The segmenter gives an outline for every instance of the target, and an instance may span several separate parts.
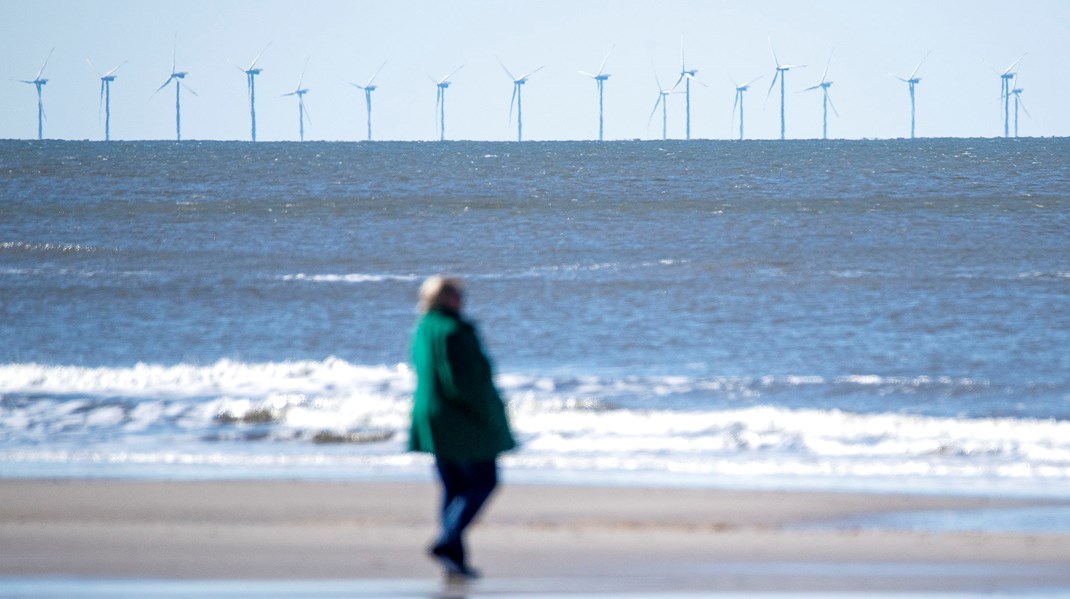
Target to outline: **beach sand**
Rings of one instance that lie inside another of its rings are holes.
[[[819,524],[846,518],[907,510],[955,510],[1042,505],[1040,501],[967,497],[612,487],[570,487],[506,484],[469,534],[471,560],[486,575],[464,593],[585,593],[717,591],[955,591],[978,592],[1070,588],[1070,534],[892,531]],[[423,553],[434,532],[437,489],[430,483],[248,481],[194,482],[0,480],[0,578],[25,580],[76,579],[208,581],[320,580],[439,581],[439,570]]]

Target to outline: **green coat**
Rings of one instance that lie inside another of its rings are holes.
[[[492,366],[482,349],[475,327],[455,313],[440,309],[432,309],[421,317],[416,326],[412,342],[412,358],[417,377],[412,416],[409,450],[431,453],[444,460],[457,462],[492,460],[500,453],[515,448],[516,444],[510,431],[504,405],[492,379]]]

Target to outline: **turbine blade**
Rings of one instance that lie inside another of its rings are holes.
[[[648,127],[651,121],[657,110],[664,98],[664,94],[659,92],[657,100],[648,118]]]
[[[818,85],[812,86],[799,91],[796,93],[804,93],[802,92],[811,91],[820,88],[821,86],[819,83]]]
[[[455,69],[451,72],[438,83],[444,83],[448,81],[453,75],[461,69],[464,65],[462,64]]]
[[[931,49],[923,58],[918,64],[916,68],[912,72],[908,79],[915,79],[916,74],[922,65],[932,52]]]
[[[244,68],[238,65],[229,59],[226,61],[233,66],[239,71],[248,75],[247,69]]]
[[[301,73],[297,87],[298,90],[300,90],[303,82],[303,78],[307,70],[308,65],[310,60],[310,57],[306,59],[306,62]]]
[[[185,87],[187,91],[195,96],[199,96],[199,94],[187,84],[186,83]]]
[[[86,61],[90,68],[100,76],[103,77],[104,75],[95,67],[91,61],[87,57]]]
[[[612,53],[616,46],[613,46],[604,58],[599,68],[598,73],[599,76],[603,74],[604,68],[608,59]]]
[[[514,83],[512,96],[510,104],[509,117],[509,123],[511,123],[513,110],[518,90],[519,86],[518,84]]]
[[[681,75],[670,89],[675,90],[680,84],[684,79],[686,75],[682,72]]]
[[[821,78],[821,82],[825,82],[826,78],[831,62],[833,54],[830,50],[830,55],[826,65],[825,69],[822,74]]]
[[[361,85],[354,82],[347,82],[349,83],[356,88],[363,90],[365,89],[365,86],[361,86]]]
[[[659,96],[661,92],[665,91],[655,70],[654,76],[659,92]]]
[[[1025,105],[1023,100],[1019,97],[1017,99],[1024,113],[1025,113],[1027,117],[1031,118],[1031,115],[1027,109]]]
[[[377,76],[382,69],[385,65],[387,61],[384,61],[378,68],[373,75],[364,86],[365,87],[371,86]]]
[[[774,76],[768,89],[766,99],[767,101],[776,83],[778,77],[782,76],[780,71],[778,70],[774,72]]]
[[[101,77],[101,82],[100,95],[98,105],[98,125],[100,122],[100,116],[103,109],[103,105],[105,89],[106,81]]]
[[[836,116],[839,117],[838,111],[837,111],[831,98],[826,89],[825,94],[825,96],[829,103],[829,104],[833,111]]]
[[[304,104],[303,99],[303,94],[299,98],[299,105],[303,112],[305,119],[311,124],[311,118],[310,113],[308,109]]]
[[[764,75],[760,75],[760,76],[755,78],[750,81],[749,81],[742,86],[741,87],[745,88],[750,86],[752,84],[764,77]]]
[[[510,79],[512,81],[517,81],[517,79],[508,69],[501,60],[502,59],[495,57],[497,58],[499,63],[504,71]]]
[[[521,76],[520,80],[525,80],[529,78],[546,67],[543,65],[530,72],[526,74]]]
[[[53,47],[50,51],[35,78],[35,80],[39,80],[53,53],[56,47]]]
[[[1028,52],[1022,54],[1019,58],[1009,65],[1002,73],[1004,75],[1010,73],[1014,68],[1025,56]]]
[[[736,110],[738,106],[742,92],[743,91],[737,89],[735,96],[732,111],[731,121],[734,125]]]
[[[771,41],[771,37],[768,38],[768,39],[771,52],[774,59],[774,62],[778,69],[779,69],[781,65],[780,64],[774,49]]]
[[[590,78],[595,79],[597,76],[581,70],[577,72],[582,75],[586,76]]]
[[[173,80],[174,80],[174,76],[171,76],[159,87],[153,92],[153,96],[164,88]]]
[[[261,51],[254,59],[250,64],[247,70],[253,70],[256,64],[259,60],[268,47],[273,43],[269,41]]]
[[[116,71],[128,62],[128,60],[123,60],[121,63],[109,71],[104,74],[104,76],[109,76],[113,75]]]

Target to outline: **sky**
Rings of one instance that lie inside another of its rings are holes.
[[[786,137],[808,140],[822,136],[821,90],[801,91],[819,83],[827,64],[830,96],[839,116],[829,110],[828,137],[849,139],[909,137],[910,101],[905,78],[931,50],[917,74],[917,136],[922,137],[996,137],[1004,132],[998,73],[1024,54],[1017,68],[1024,106],[1018,125],[1021,136],[1070,136],[1068,65],[1070,61],[1070,2],[1063,0],[810,0],[663,0],[302,0],[0,0],[0,139],[36,139],[37,101],[34,87],[16,80],[34,78],[52,48],[56,48],[44,71],[45,138],[103,140],[104,126],[100,108],[100,74],[125,61],[111,87],[111,135],[114,140],[175,139],[175,100],[173,86],[153,94],[171,73],[172,51],[195,96],[182,92],[183,139],[249,140],[250,122],[246,78],[233,64],[247,66],[265,46],[256,83],[257,138],[261,141],[297,141],[299,130],[297,98],[282,95],[295,90],[304,67],[307,140],[358,141],[366,137],[365,95],[350,82],[365,83],[385,60],[373,97],[373,136],[379,140],[437,140],[434,82],[462,65],[446,92],[446,137],[452,139],[505,141],[517,139],[515,114],[510,122],[511,83],[498,60],[517,76],[544,66],[522,89],[525,140],[590,140],[598,137],[598,98],[595,82],[577,71],[596,72],[606,53],[605,139],[661,139],[661,111],[650,118],[659,93],[655,75],[668,88],[680,77],[682,43],[688,67],[699,70],[691,89],[692,138],[732,139],[738,136],[738,111],[732,119],[735,85],[762,76],[744,96],[746,138],[779,138],[779,87],[767,96],[774,72],[770,40],[783,64],[807,64],[786,74]],[[684,138],[684,95],[668,97],[668,137]]]

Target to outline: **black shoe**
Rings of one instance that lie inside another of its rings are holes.
[[[431,547],[428,551],[429,555],[441,564],[448,578],[472,580],[480,577],[480,572],[468,567],[464,562],[451,548],[446,546],[437,545]]]

